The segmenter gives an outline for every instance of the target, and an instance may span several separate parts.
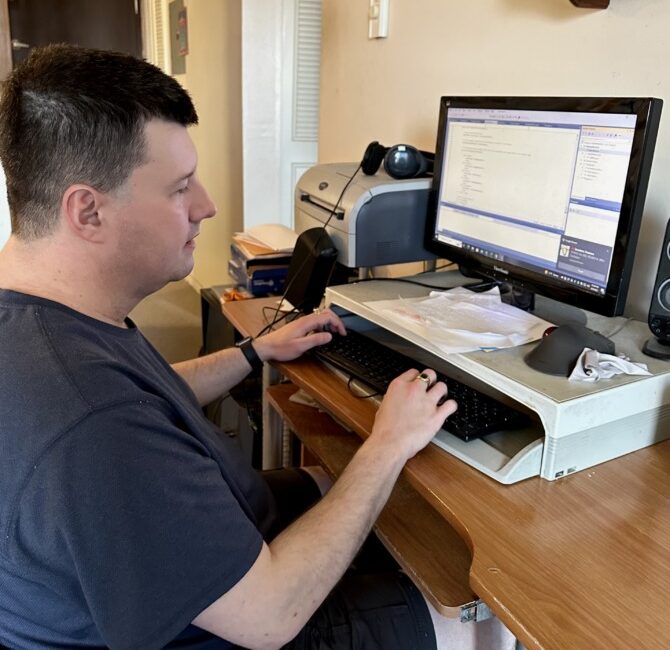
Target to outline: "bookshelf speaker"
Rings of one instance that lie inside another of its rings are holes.
[[[648,314],[648,324],[654,338],[648,340],[643,347],[643,353],[653,357],[663,359],[670,359],[670,220],[667,225],[663,243],[655,282],[652,293],[651,302]]]
[[[297,239],[287,272],[284,297],[288,301],[298,310],[304,313],[311,313],[320,303],[334,267],[338,253],[330,237],[324,228],[317,227],[304,231]]]

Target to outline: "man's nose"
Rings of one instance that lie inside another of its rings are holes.
[[[199,222],[205,219],[213,217],[216,213],[216,207],[202,184],[197,179],[193,188],[194,199],[191,206],[190,214],[191,221]]]

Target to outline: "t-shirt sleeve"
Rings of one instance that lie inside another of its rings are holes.
[[[23,494],[21,512],[39,512],[44,507],[45,517],[19,516],[17,530],[25,552],[59,578],[57,585],[69,584],[80,591],[106,644],[116,648],[143,647],[143,640],[151,640],[151,646],[165,645],[189,625],[193,618],[239,581],[257,559],[263,540],[245,507],[243,499],[205,445],[170,421],[159,405],[136,402],[89,415],[45,452]]]

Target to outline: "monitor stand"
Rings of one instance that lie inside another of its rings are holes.
[[[479,291],[488,290],[497,284],[500,288],[501,300],[506,303],[527,311],[556,325],[562,325],[568,323],[577,323],[585,326],[587,322],[587,315],[585,311],[576,307],[562,303],[535,293],[527,289],[513,285],[509,283],[492,280],[474,272],[466,266],[459,264],[459,272],[466,277],[481,280],[477,283],[462,285],[472,290]]]
[[[585,311],[576,307],[559,302],[523,288],[504,283],[501,287],[501,298],[503,302],[507,303],[557,325],[562,325],[568,323],[577,323],[586,326],[587,316]]]
[[[503,283],[500,288],[501,292],[501,300],[506,303],[525,311],[533,313],[535,310],[535,293],[524,288],[518,287],[508,283]]]
[[[563,325],[569,323],[577,323],[583,325],[587,325],[587,312],[577,307],[553,300],[537,294],[536,304],[533,314],[557,325]]]

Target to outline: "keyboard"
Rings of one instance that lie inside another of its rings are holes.
[[[367,385],[374,391],[370,396],[385,393],[390,382],[396,377],[411,368],[422,369],[418,363],[410,358],[353,330],[349,330],[346,336],[334,335],[330,343],[312,349],[312,354],[318,358],[329,363],[355,379]],[[522,428],[530,423],[529,417],[523,413],[467,385],[438,373],[437,378],[447,384],[449,397],[458,402],[458,411],[445,420],[443,428],[467,442],[494,432]]]

